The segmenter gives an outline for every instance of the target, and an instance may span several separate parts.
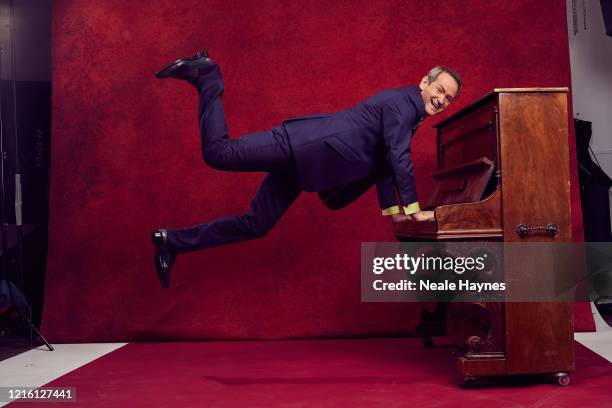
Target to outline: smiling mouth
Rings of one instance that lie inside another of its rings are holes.
[[[433,99],[431,99],[431,103],[433,107],[437,110],[439,110],[441,108],[441,104],[439,104],[437,100]]]

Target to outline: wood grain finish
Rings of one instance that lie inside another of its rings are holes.
[[[567,97],[565,93],[530,93],[500,93],[500,119],[501,163],[503,182],[503,198],[504,242],[519,242],[566,241],[571,240],[568,132],[567,125]],[[553,238],[542,235],[532,235],[521,239],[516,233],[516,226],[520,223],[531,225],[546,225],[553,222],[560,226],[560,234]]]
[[[482,156],[481,158],[464,163],[449,169],[445,169],[431,175],[436,180],[434,189],[426,208],[434,207],[439,205],[472,202],[480,200],[490,179],[495,167],[494,162]]]
[[[493,91],[437,125],[438,133],[438,170],[444,172],[453,167],[459,167],[481,156],[494,161],[495,177],[491,179],[483,198],[471,197],[469,202],[445,205],[439,197],[432,199],[436,221],[403,223],[394,226],[396,235],[402,240],[474,240],[501,241],[511,243],[562,242],[571,241],[567,93],[567,88],[501,88]],[[561,302],[508,302],[504,303],[490,303],[478,305],[454,304],[446,315],[447,336],[456,337],[461,345],[472,347],[472,351],[459,358],[459,368],[462,375],[469,376],[570,372],[574,370],[572,304]],[[504,258],[504,270],[508,289],[505,296],[515,294],[526,284],[549,285],[545,277],[528,275],[534,268],[524,269],[524,263]],[[544,227],[553,222],[560,230],[554,237],[539,232],[520,236],[516,227],[521,223],[529,227]],[[554,263],[546,261],[542,253],[542,267],[554,274]],[[492,323],[488,338],[482,339],[484,326]],[[458,183],[455,179],[449,183],[450,187]]]
[[[479,108],[485,104],[497,99],[500,93],[520,93],[541,92],[554,93],[558,92],[562,93],[566,93],[570,90],[566,87],[533,87],[531,88],[495,88],[472,103],[466,106],[453,115],[438,123],[433,127],[440,128],[449,126],[452,122],[460,120],[462,121],[471,112]]]
[[[501,223],[501,194],[498,189],[491,196],[479,202],[440,206],[435,208],[435,221],[415,222],[409,222],[394,224],[394,233],[400,239],[444,240],[461,239],[472,239],[493,240],[502,239],[503,231]]]
[[[501,192],[497,189],[493,194],[484,200],[473,203],[466,203],[454,205],[443,205],[435,208],[434,212],[436,220],[440,226],[439,234],[442,236],[456,234],[469,233],[474,230],[485,231],[488,233],[488,238],[502,238],[501,207]]]
[[[447,335],[453,343],[466,348],[466,356],[472,356],[478,355],[492,358],[499,358],[505,354],[504,304],[496,302],[463,303],[459,302],[452,302],[447,309],[447,317],[446,321]]]
[[[515,302],[506,304],[506,352],[508,361],[507,368],[507,374],[571,372],[575,370],[573,336],[573,321],[571,304],[564,302]]]
[[[472,111],[470,111],[466,120],[456,122],[452,122],[447,126],[442,128],[438,128],[438,169],[449,168],[483,157],[485,157],[494,162],[496,159],[496,144],[491,142],[495,139],[494,132],[494,122],[493,112],[497,104],[497,100],[493,100]]]
[[[459,370],[464,376],[469,377],[504,375],[506,374],[506,359],[502,358],[495,358],[483,360],[477,360],[464,357],[458,357],[458,366]]]
[[[504,242],[562,242],[571,240],[568,133],[567,124],[567,95],[562,92],[539,92],[517,93],[500,93],[500,127],[504,236]],[[527,303],[511,302],[506,304],[508,372],[513,374],[564,371],[572,371],[574,366],[573,341],[573,324],[571,303]],[[559,226],[559,233],[554,238],[543,234],[534,234],[521,237],[516,232],[517,225],[544,226],[552,222]],[[507,259],[505,267],[506,276],[515,276],[527,279],[519,263]]]

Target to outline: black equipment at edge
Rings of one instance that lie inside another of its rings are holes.
[[[17,233],[18,259],[18,268],[20,284],[19,289],[23,292],[24,283],[23,270],[23,233],[20,171],[19,156],[18,130],[16,90],[16,66],[15,43],[15,29],[14,0],[10,1],[11,49],[12,53],[11,58],[13,101],[15,145],[15,217]],[[1,209],[0,213],[2,228],[2,280],[7,280],[7,272],[8,226],[5,208],[5,197],[4,166],[7,159],[7,153],[4,149],[4,140],[3,123],[1,111],[1,104],[2,100],[1,96],[1,54],[4,48],[0,47],[0,164],[0,201]],[[33,346],[33,341],[32,330],[39,337],[50,351],[54,349],[31,321],[31,315],[29,318],[20,307],[14,307],[14,309],[22,319],[26,322],[30,329],[30,345]],[[14,296],[12,292],[11,285],[8,284],[11,304],[15,306]]]

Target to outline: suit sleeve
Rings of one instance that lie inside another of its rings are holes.
[[[397,189],[393,171],[389,162],[387,161],[382,171],[377,180],[376,185],[377,195],[380,207],[384,210],[398,206]]]
[[[404,106],[404,112],[400,112],[397,101],[391,100],[386,103],[383,107],[383,136],[385,141],[386,153],[386,160],[394,177],[399,195],[400,203],[406,206],[418,202],[413,172],[413,164],[411,158],[410,145],[413,132],[413,126],[416,121],[416,112],[413,106],[409,103]],[[389,181],[384,182],[388,185]]]
[[[415,202],[403,207],[403,212],[398,203],[396,183],[394,177],[390,164],[387,163],[382,173],[377,180],[376,185],[378,199],[383,216],[390,216],[402,212],[407,215],[420,211],[419,203]]]

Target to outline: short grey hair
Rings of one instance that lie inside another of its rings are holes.
[[[459,94],[462,86],[462,79],[460,75],[455,71],[448,67],[442,66],[436,66],[429,71],[427,78],[429,84],[435,81],[440,74],[444,72],[448,73],[458,84],[458,90],[457,94]]]

